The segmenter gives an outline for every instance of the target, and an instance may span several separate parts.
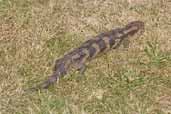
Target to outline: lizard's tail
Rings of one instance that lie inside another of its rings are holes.
[[[35,87],[30,88],[23,91],[37,91],[43,89],[47,89],[50,85],[54,84],[57,80],[57,77],[55,73],[50,76],[49,77],[49,78]]]
[[[50,85],[54,84],[57,80],[57,76],[54,74],[50,76],[47,80],[40,84],[40,88],[43,89],[47,89]]]

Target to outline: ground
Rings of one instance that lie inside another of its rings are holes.
[[[0,114],[170,114],[171,112],[171,24],[171,12],[170,8],[171,2],[167,0],[82,0],[25,0],[0,0]],[[87,39],[100,33],[118,27],[123,26],[132,20],[142,20],[145,24],[145,29],[143,34],[130,38],[131,40],[129,47],[125,48],[122,45],[118,50],[113,50],[91,61],[88,65],[85,74],[83,75],[76,71],[74,71],[62,78],[53,86],[46,90],[35,92],[24,92],[23,90],[33,86],[46,79],[52,72],[55,60],[60,57],[66,52],[71,49],[78,46]]]

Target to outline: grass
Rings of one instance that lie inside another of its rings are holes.
[[[0,114],[171,114],[171,42],[170,38],[171,34],[171,15],[169,12],[169,0],[98,0],[90,1],[70,0],[66,1],[44,0],[0,0]],[[97,58],[90,62],[84,76],[80,75],[79,72],[73,72],[60,79],[59,82],[47,90],[36,92],[31,92],[25,93],[22,91],[26,88],[31,87],[46,79],[51,73],[55,60],[60,57],[66,52],[74,47],[78,46],[88,38],[104,31],[123,25],[133,20],[141,20],[145,22],[145,32],[140,36],[135,36],[131,41],[129,48],[126,49],[121,46],[119,49],[111,51]]]

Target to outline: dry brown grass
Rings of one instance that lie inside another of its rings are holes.
[[[84,0],[69,0],[65,1],[53,0],[0,0],[0,114],[53,114],[124,114],[165,114],[171,112],[170,105],[166,100],[170,98],[171,88],[171,17],[170,8],[171,2],[168,0]],[[85,76],[80,76],[79,72],[74,72],[61,79],[58,84],[46,91],[27,93],[23,93],[23,89],[30,87],[45,79],[50,74],[55,59],[63,55],[68,50],[79,45],[88,38],[102,32],[125,24],[134,20],[140,20],[145,22],[145,31],[142,36],[136,36],[132,41],[128,49],[121,48],[110,52],[92,61],[88,66]]]

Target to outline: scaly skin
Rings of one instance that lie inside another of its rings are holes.
[[[54,68],[53,73],[47,80],[42,83],[37,87],[32,89],[38,90],[39,89],[47,89],[50,85],[55,83],[59,77],[66,75],[67,73],[73,66],[82,73],[84,72],[86,67],[85,63],[95,57],[100,53],[103,53],[111,49],[115,49],[120,45],[123,40],[129,36],[132,36],[139,31],[144,29],[144,23],[140,21],[135,21],[128,23],[125,27],[121,28],[117,28],[107,32],[103,33],[100,34],[91,39],[90,39],[85,42],[79,47],[74,49],[68,53],[66,54],[61,58],[57,60]]]

